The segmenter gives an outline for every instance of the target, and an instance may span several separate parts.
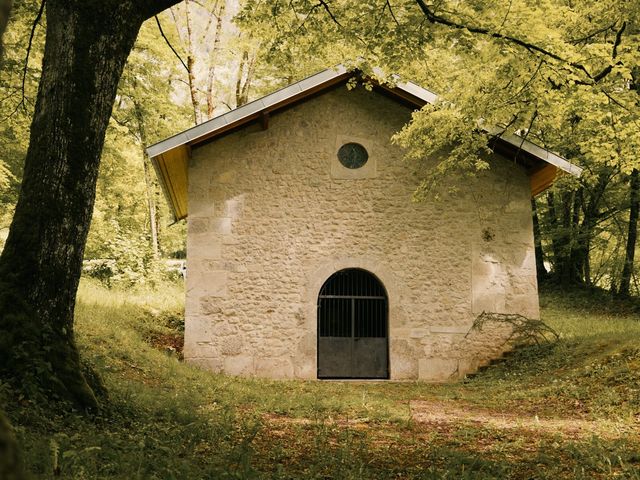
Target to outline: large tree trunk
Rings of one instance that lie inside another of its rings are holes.
[[[638,169],[633,169],[630,178],[630,214],[629,218],[625,258],[618,294],[622,296],[629,296],[630,290],[630,284],[633,273],[634,262],[637,239],[637,228],[640,205],[640,179]]]
[[[34,385],[88,408],[95,408],[97,404],[94,394],[81,374],[73,327],[75,298],[81,272],[83,253],[92,213],[101,151],[119,79],[142,22],[176,1],[166,0],[91,1],[48,0],[46,6],[47,28],[43,67],[33,118],[20,195],[0,263],[0,376],[18,386]]]

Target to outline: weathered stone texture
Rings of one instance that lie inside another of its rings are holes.
[[[474,180],[466,180],[460,194],[435,202],[412,203],[411,195],[419,182],[412,165],[403,160],[401,150],[388,141],[410,118],[410,110],[377,93],[341,87],[271,118],[267,131],[253,125],[194,150],[189,172],[188,258],[185,357],[207,368],[232,374],[285,378],[316,378],[316,300],[322,283],[336,270],[353,267],[365,268],[379,277],[389,294],[390,354],[391,378],[441,381],[467,373],[501,351],[506,333],[505,328],[488,328],[466,336],[476,316],[482,312],[518,313],[537,318],[538,310],[528,179],[520,168],[504,159],[491,158],[492,168]],[[345,172],[335,156],[340,145],[350,140],[364,144],[370,154],[367,169]]]

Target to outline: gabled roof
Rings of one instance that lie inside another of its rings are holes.
[[[187,166],[191,153],[191,149],[209,142],[222,135],[252,122],[262,121],[266,126],[269,116],[295,104],[346,82],[359,73],[347,71],[345,67],[340,66],[334,69],[328,69],[307,78],[180,133],[147,148],[147,152],[155,168],[166,196],[177,220],[187,217]],[[551,185],[560,170],[577,177],[581,175],[582,169],[563,158],[519,136],[504,132],[498,126],[482,127],[494,137],[490,145],[495,151],[524,165],[531,177],[532,195],[536,195]],[[372,81],[374,89],[412,108],[419,108],[437,101],[438,95],[411,82],[398,83],[393,87]]]

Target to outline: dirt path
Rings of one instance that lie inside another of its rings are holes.
[[[488,409],[452,402],[414,400],[409,403],[413,421],[426,424],[434,424],[444,426],[455,423],[469,423],[490,428],[507,430],[522,429],[548,433],[553,432],[568,438],[578,439],[595,435],[605,438],[618,438],[634,432],[638,434],[640,430],[640,422],[634,427],[619,422],[602,420],[592,421],[576,418],[558,418],[540,417],[536,415],[526,416],[516,414],[492,411]]]
[[[411,420],[421,425],[443,431],[454,431],[456,426],[471,425],[477,428],[486,428],[511,431],[528,430],[532,433],[560,435],[568,440],[586,439],[595,436],[607,439],[622,438],[629,435],[640,435],[640,417],[634,425],[613,421],[604,420],[592,421],[579,418],[528,416],[521,413],[506,413],[453,401],[425,400],[411,400],[410,404]],[[278,432],[277,425],[308,425],[316,422],[308,418],[298,418],[266,413],[263,418],[275,428],[274,432]],[[368,420],[337,418],[322,419],[322,423],[339,425],[351,428],[367,430],[373,427]]]

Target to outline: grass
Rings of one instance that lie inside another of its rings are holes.
[[[170,284],[158,292],[106,290],[94,283],[82,282],[77,309],[77,334],[83,357],[101,376],[110,394],[101,415],[93,419],[55,405],[36,405],[0,387],[0,398],[15,427],[28,470],[34,478],[58,478],[179,479],[256,478],[362,479],[367,478],[538,478],[640,478],[640,323],[635,308],[579,291],[561,294],[544,291],[541,300],[544,318],[561,336],[555,344],[520,349],[505,361],[469,381],[450,384],[275,381],[235,378],[203,372],[181,362],[173,349],[179,347],[182,291]]]

